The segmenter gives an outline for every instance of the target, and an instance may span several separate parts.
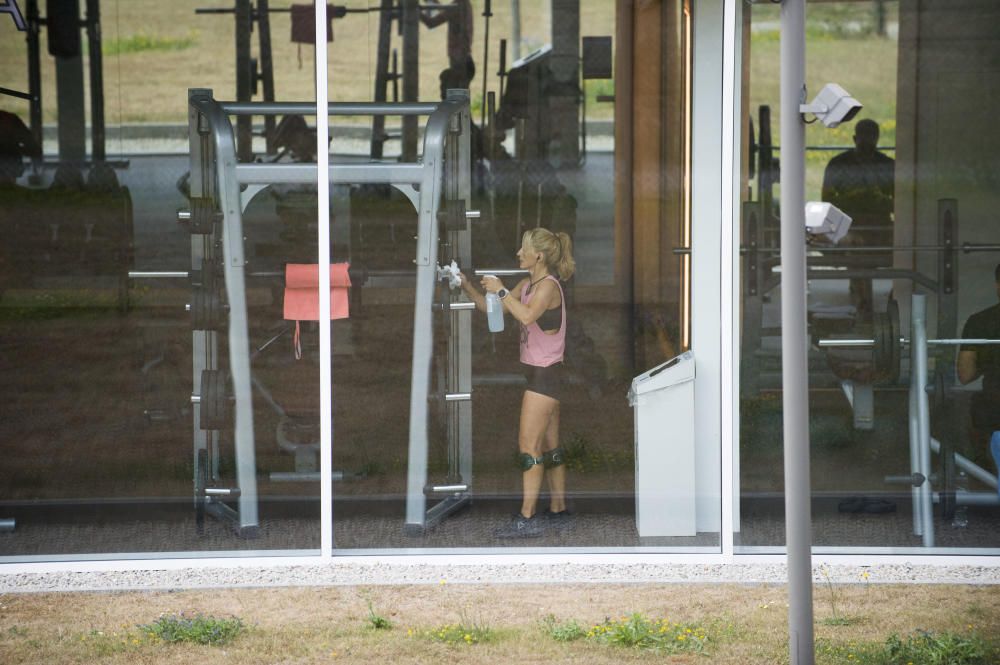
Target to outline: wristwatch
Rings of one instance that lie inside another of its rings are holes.
[[[503,299],[509,294],[509,292],[506,288],[502,288],[497,291],[498,298],[502,300]]]

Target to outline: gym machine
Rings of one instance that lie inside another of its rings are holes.
[[[391,48],[393,21],[396,21],[404,52],[416,55],[419,29],[418,13],[423,9],[443,9],[439,4],[421,5],[415,0],[379,0],[379,6],[353,8],[328,3],[328,20],[342,19],[352,14],[379,13],[379,21],[376,68],[373,99],[375,103],[386,103],[388,86],[392,84],[394,102],[399,100],[398,81],[403,80],[404,101],[413,102],[417,96],[418,73],[416,59],[404,58],[403,73],[398,72],[397,52]],[[274,102],[274,70],[270,23],[270,14],[292,13],[292,7],[271,7],[268,0],[234,0],[234,6],[223,8],[197,8],[194,13],[201,15],[234,15],[235,24],[236,102],[250,102],[256,94],[260,83],[264,102]],[[238,116],[236,129],[237,153],[241,162],[250,161],[253,153],[252,146],[253,130],[250,116]],[[370,152],[371,159],[382,159],[385,141],[394,138],[385,132],[385,114],[374,114],[372,120],[372,134]],[[405,160],[411,162],[416,153],[417,133],[408,116],[404,116],[403,151]],[[267,155],[275,154],[273,139],[275,125],[274,116],[264,116],[264,133]],[[258,33],[258,58],[252,57],[251,35],[256,25]]]
[[[230,521],[241,537],[255,537],[259,528],[254,429],[246,283],[253,275],[246,270],[242,214],[253,197],[271,184],[315,183],[318,172],[315,163],[238,163],[231,116],[288,114],[315,115],[315,105],[306,103],[218,102],[207,88],[189,90],[189,113],[191,209],[178,214],[191,233],[192,330],[193,362],[194,478],[196,519],[200,527],[206,514]],[[331,164],[331,183],[388,184],[402,192],[416,208],[419,220],[416,238],[414,328],[405,532],[417,534],[469,502],[472,477],[471,454],[471,310],[475,305],[450,292],[443,302],[433,303],[438,277],[439,244],[446,263],[453,259],[464,265],[470,261],[470,221],[479,215],[469,209],[469,92],[452,89],[443,103],[330,103],[329,115],[378,115],[427,116],[422,159],[415,163]],[[428,484],[428,414],[430,398],[441,400],[448,411],[449,474],[445,485]],[[446,392],[431,395],[435,311],[442,311],[447,319]],[[235,451],[236,486],[219,488],[220,432],[232,428]],[[134,277],[176,277],[185,273],[130,274]],[[227,335],[228,359],[220,353],[221,334]],[[428,509],[428,499],[441,499]],[[230,409],[230,389],[235,398]]]
[[[79,14],[78,0],[50,2],[46,5],[50,15],[40,16],[38,0],[25,0],[23,18],[27,47],[28,91],[21,91],[0,87],[0,94],[27,100],[29,104],[29,129],[38,146],[43,146],[42,115],[42,94],[41,27],[46,27],[49,53],[57,60],[57,69],[61,60],[81,58],[83,43],[80,36],[80,28],[86,29],[86,36],[91,128],[92,162],[105,162],[106,146],[100,0],[85,0],[86,14],[82,19]],[[83,162],[85,149],[84,124],[84,94],[82,80],[77,87],[58,91],[58,106],[65,112],[60,114],[60,124],[75,125],[67,135],[60,134],[60,156],[64,161]],[[72,124],[63,117],[73,117]]]
[[[910,475],[886,476],[886,483],[910,485],[911,491],[914,535],[922,537],[923,547],[935,547],[933,503],[940,504],[944,519],[952,518],[956,505],[1000,505],[997,477],[931,436],[928,388],[928,346],[1000,345],[1000,340],[982,339],[928,339],[926,332],[926,294],[914,294],[911,298],[911,326],[909,340],[899,336],[898,310],[891,306],[887,316],[877,324],[873,339],[837,339],[819,340],[818,345],[822,348],[849,347],[873,348],[876,358],[884,364],[893,365],[897,376],[902,346],[910,346],[909,418],[909,449]],[[956,489],[956,466],[992,489],[992,492],[970,492]],[[935,400],[944,400],[947,390],[945,374],[939,366],[933,388]],[[935,473],[932,468],[932,452],[940,455],[939,471]],[[936,484],[941,490],[935,491]]]

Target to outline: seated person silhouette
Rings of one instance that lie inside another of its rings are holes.
[[[852,218],[851,230],[841,242],[841,246],[891,246],[893,242],[894,180],[894,160],[877,150],[879,127],[874,120],[864,119],[856,123],[853,139],[855,147],[832,158],[825,169],[822,191],[822,200],[831,203]],[[871,320],[873,308],[871,279],[852,279],[850,285],[851,300],[861,320]],[[873,254],[867,252],[861,255],[869,258],[863,265],[891,265],[891,252]]]
[[[972,435],[974,441],[981,442],[989,441],[989,447],[996,466],[1000,471],[1000,345],[969,345],[960,346],[957,364],[958,379],[963,384],[967,384],[983,376],[983,390],[974,396],[971,405]],[[964,326],[962,333],[962,339],[1000,339],[1000,302],[971,315]],[[997,294],[1000,299],[1000,263],[995,267],[994,276]]]

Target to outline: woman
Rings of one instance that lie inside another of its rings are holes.
[[[498,294],[502,307],[520,322],[520,360],[527,379],[527,387],[522,399],[518,442],[520,467],[523,473],[523,498],[520,513],[513,518],[512,522],[495,533],[498,538],[537,537],[548,527],[563,528],[569,526],[570,516],[566,508],[564,454],[559,445],[559,419],[566,332],[566,312],[564,295],[560,280],[567,281],[575,270],[570,237],[565,233],[554,233],[541,227],[524,232],[521,249],[517,253],[520,267],[530,273],[509,292],[498,278],[490,276],[482,278],[481,285],[487,292]],[[544,476],[548,478],[551,508],[542,515],[537,515],[537,504]],[[463,278],[462,287],[480,310],[485,311],[485,296]]]

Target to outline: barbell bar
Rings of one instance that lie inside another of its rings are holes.
[[[872,348],[876,340],[869,338],[854,338],[852,339],[823,339],[817,341],[817,346],[821,348],[837,348],[841,347]],[[963,345],[1000,345],[1000,339],[958,338],[944,338],[940,339],[926,339],[927,345],[950,345],[954,346]],[[909,345],[911,340],[900,336],[899,341],[900,345]]]
[[[886,312],[877,314],[874,321],[874,337],[868,338],[818,339],[815,346],[822,349],[873,349],[875,369],[889,381],[894,383],[899,378],[902,346],[911,345],[911,340],[900,334],[899,312],[896,300],[890,300]],[[958,338],[926,339],[927,346],[1000,345],[1000,340],[979,338],[962,339]]]
[[[825,253],[883,253],[897,251],[930,252],[942,252],[959,250],[966,254],[977,252],[1000,252],[1000,244],[986,243],[972,243],[966,242],[958,245],[946,244],[922,245],[843,246],[807,245],[807,251],[813,251]],[[742,245],[739,250],[740,254],[748,254],[755,253],[780,255],[780,248],[774,247],[762,247]],[[676,255],[687,255],[691,253],[691,247],[677,247],[672,249],[672,253]]]

